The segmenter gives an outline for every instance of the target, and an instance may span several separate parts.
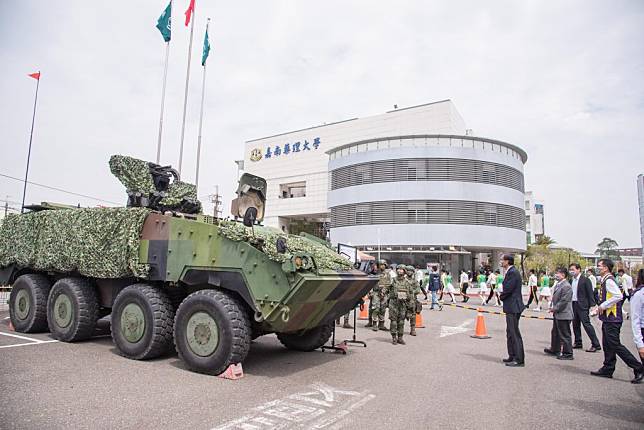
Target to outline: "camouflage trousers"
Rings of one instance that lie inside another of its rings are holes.
[[[419,303],[415,298],[413,301],[409,302],[407,310],[407,319],[410,321],[410,325],[413,329],[416,325],[416,317],[417,307]]]
[[[372,296],[370,304],[370,320],[374,322],[385,322],[385,314],[387,307],[387,300],[385,296],[380,293],[376,292]]]
[[[402,336],[404,333],[404,327],[405,321],[409,307],[408,300],[400,300],[396,298],[390,298],[389,303],[389,308],[390,330],[392,336]]]

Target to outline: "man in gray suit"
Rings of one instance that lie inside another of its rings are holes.
[[[544,349],[545,354],[554,355],[557,359],[564,360],[573,360],[573,354],[571,332],[571,322],[573,319],[573,313],[572,300],[573,294],[572,287],[567,280],[568,272],[563,266],[556,269],[555,277],[557,281],[554,287],[550,311],[553,315],[553,326],[551,332],[551,347]]]

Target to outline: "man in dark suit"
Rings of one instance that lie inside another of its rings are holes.
[[[520,273],[514,266],[514,257],[508,254],[504,254],[501,260],[501,264],[505,271],[505,276],[503,282],[503,290],[500,297],[503,303],[503,310],[506,315],[506,334],[507,340],[508,358],[503,360],[506,366],[513,367],[524,367],[524,350],[522,338],[519,329],[519,321],[521,314],[525,308],[522,296],[522,279]]]
[[[573,348],[578,349],[582,349],[582,339],[581,326],[583,325],[584,329],[589,337],[591,342],[591,347],[585,351],[590,352],[596,352],[602,350],[589,316],[589,309],[597,304],[595,298],[591,281],[581,273],[581,268],[578,263],[574,263],[569,266],[570,275],[572,276],[571,282],[573,293],[573,322],[574,344]]]

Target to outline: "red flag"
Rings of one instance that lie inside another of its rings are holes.
[[[40,76],[40,72],[36,72],[36,73],[29,74],[27,75],[37,80],[39,80]]]
[[[190,0],[190,3],[188,8],[185,13],[185,26],[188,26],[190,22],[192,14],[193,14],[195,6],[195,0]]]

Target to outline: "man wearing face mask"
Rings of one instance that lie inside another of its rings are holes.
[[[573,355],[570,325],[573,318],[573,309],[572,305],[573,291],[571,286],[566,279],[568,273],[564,267],[559,267],[555,273],[556,282],[553,292],[551,306],[549,312],[553,314],[553,325],[551,333],[551,347],[544,349],[545,354],[554,355],[561,360],[573,360]]]
[[[574,335],[574,349],[582,349],[582,339],[581,326],[583,326],[591,342],[591,347],[585,351],[589,352],[596,352],[602,350],[593,326],[590,321],[589,314],[589,309],[596,305],[595,298],[591,281],[587,277],[582,274],[580,264],[574,263],[569,266],[569,270],[572,280],[572,293],[573,321],[572,323]]]

